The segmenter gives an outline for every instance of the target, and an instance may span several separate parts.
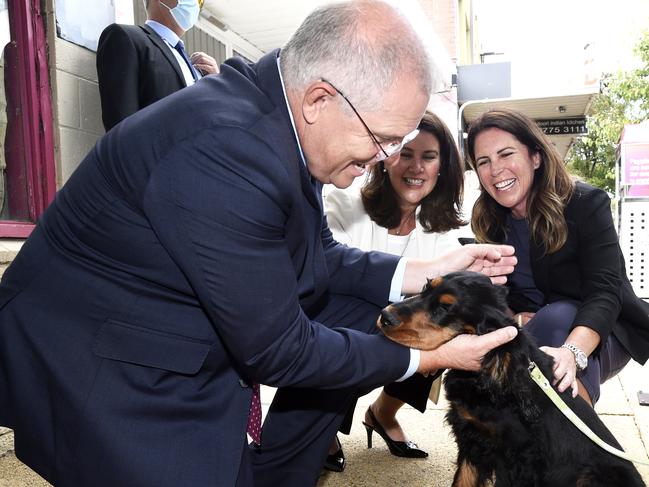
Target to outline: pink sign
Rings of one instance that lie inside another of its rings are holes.
[[[626,185],[649,185],[649,143],[627,144],[622,143],[622,159],[621,184]]]
[[[630,186],[626,194],[626,197],[645,198],[649,198],[649,185],[636,185],[634,186]]]

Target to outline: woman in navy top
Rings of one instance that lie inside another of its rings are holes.
[[[642,364],[649,358],[649,305],[635,295],[628,280],[610,208],[610,200],[606,192],[572,179],[554,146],[531,119],[516,110],[499,109],[486,112],[472,124],[468,136],[468,154],[483,187],[473,210],[472,228],[478,240],[484,242],[505,242],[515,246],[518,263],[508,283],[510,289],[509,304],[518,321],[526,326],[543,350],[555,359],[555,382],[561,392],[570,387],[592,405],[599,399],[599,385],[619,372],[631,358]]]

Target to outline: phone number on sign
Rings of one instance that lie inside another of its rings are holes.
[[[544,134],[552,135],[553,134],[587,134],[587,129],[585,125],[573,125],[571,126],[566,126],[558,127],[560,126],[550,127],[541,127]]]

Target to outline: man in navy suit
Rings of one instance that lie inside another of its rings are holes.
[[[314,486],[330,443],[346,410],[358,393],[411,375],[445,367],[476,369],[485,352],[515,336],[512,327],[480,337],[460,336],[434,351],[418,353],[376,334],[374,323],[379,309],[401,294],[418,292],[427,278],[460,268],[481,270],[501,283],[516,261],[507,246],[468,246],[435,261],[402,260],[391,255],[348,248],[334,241],[323,216],[320,195],[322,182],[344,187],[380,159],[390,165],[404,138],[417,127],[432,86],[424,49],[409,25],[392,7],[380,2],[351,2],[323,7],[309,16],[283,51],[273,51],[253,66],[235,58],[225,63],[221,74],[178,92],[124,120],[100,140],[63,187],[4,276],[0,288],[0,424],[14,429],[16,456],[57,487],[104,486]],[[248,448],[246,432],[253,387],[257,382],[279,387],[258,448]]]
[[[144,26],[113,24],[106,27],[99,38],[96,62],[104,127],[107,131],[126,117],[162,98],[195,82],[201,75],[218,73],[218,66],[214,58],[203,52],[196,52],[185,59],[177,48],[180,39],[196,22],[204,0],[183,0],[174,4],[174,0],[144,0],[147,16]]]

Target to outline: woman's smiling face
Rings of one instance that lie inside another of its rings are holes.
[[[422,129],[415,139],[404,146],[400,154],[399,161],[387,170],[391,184],[395,191],[399,204],[402,210],[410,207],[414,209],[428,194],[432,192],[436,184],[440,170],[440,146],[437,137]]]
[[[529,149],[510,133],[497,128],[488,128],[476,136],[474,147],[475,162],[478,176],[482,185],[490,196],[500,205],[510,209],[514,217],[519,219],[527,217],[527,202],[533,183],[535,170],[540,166],[541,157],[538,152],[530,153]]]

